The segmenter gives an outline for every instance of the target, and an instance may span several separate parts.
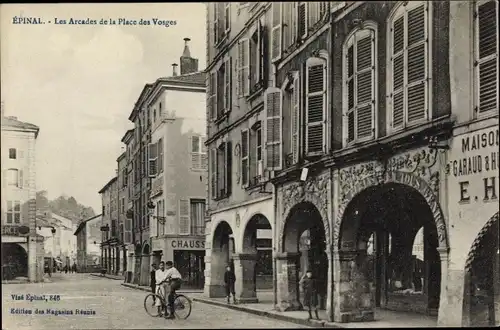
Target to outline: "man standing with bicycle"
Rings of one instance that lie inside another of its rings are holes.
[[[159,269],[157,269],[155,273],[156,293],[161,296],[164,297],[166,296],[167,288],[165,287],[169,284],[167,284],[167,272],[165,269],[165,264],[162,260],[159,264]],[[160,299],[156,299],[155,304],[155,305],[158,309],[158,314],[161,314],[162,303],[161,303]],[[166,312],[165,314],[165,318],[167,316]]]
[[[173,265],[173,261],[166,261],[166,268],[165,277],[167,282],[168,280],[170,284],[170,288],[167,301],[168,301],[168,309],[170,314],[165,316],[169,319],[174,319],[174,302],[176,295],[176,290],[180,289],[182,281],[182,277],[180,273]]]

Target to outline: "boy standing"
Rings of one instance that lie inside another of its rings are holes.
[[[318,294],[317,289],[317,284],[315,279],[313,278],[311,270],[307,270],[305,275],[300,281],[302,286],[304,297],[304,306],[306,306],[308,310],[309,315],[309,319],[312,319],[312,310],[314,310],[316,318],[319,320],[319,317],[317,307],[317,302],[318,304],[317,297]]]
[[[224,275],[225,288],[226,290],[227,302],[229,305],[230,301],[230,296],[232,293],[233,297],[233,303],[236,304],[235,291],[235,282],[236,280],[235,275],[230,266],[229,265],[226,267],[226,271]]]

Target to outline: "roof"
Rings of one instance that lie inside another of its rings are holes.
[[[118,156],[117,161],[118,162],[125,157],[126,153],[127,152],[123,152]]]
[[[33,124],[17,120],[17,117],[6,116],[2,116],[1,123],[1,127],[25,130],[34,131],[35,133],[35,139],[37,136],[39,131],[39,127]]]
[[[197,87],[206,87],[206,73],[203,71],[199,71],[197,72],[182,75],[167,77],[162,77],[157,80],[156,83],[162,82],[163,83],[171,83],[182,86],[184,85],[191,86],[195,85]]]
[[[129,142],[133,137],[134,129],[129,129],[124,135],[121,140],[122,143],[128,144]]]
[[[130,115],[129,116],[128,120],[133,122],[135,119],[138,113],[138,107],[140,107],[143,100],[146,98],[150,91],[153,85],[149,83],[145,85],[137,101],[135,102],[134,107]]]
[[[74,231],[74,235],[76,235],[85,227],[86,223],[99,217],[103,215],[102,214],[98,214],[98,215],[92,217],[88,219],[81,221],[78,226],[75,232]]]
[[[101,194],[106,190],[107,190],[107,188],[117,180],[117,176],[114,177],[102,188],[101,189],[98,193]]]

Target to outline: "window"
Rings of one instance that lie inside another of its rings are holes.
[[[224,98],[224,107],[222,113],[219,115],[222,115],[231,111],[231,107],[232,85],[231,81],[232,79],[232,58],[227,58],[224,64]]]
[[[206,203],[204,199],[190,199],[190,227],[191,225],[190,231],[191,235],[205,235],[205,215]]]
[[[248,96],[250,89],[250,81],[249,76],[250,78],[249,63],[250,52],[249,39],[245,38],[238,41],[238,69],[237,67],[238,73],[238,96]]]
[[[16,223],[17,224],[21,223],[21,202],[19,201],[7,201],[7,206],[6,219],[8,224]]]
[[[16,159],[17,156],[16,153],[17,150],[14,148],[10,148],[9,151],[9,159]]]
[[[158,173],[163,173],[164,169],[164,151],[163,138],[160,138],[157,143],[158,160],[157,161],[157,169]]]
[[[230,20],[230,3],[220,2],[218,3],[214,3],[214,44],[217,45],[224,40],[225,36],[229,32]]]
[[[207,170],[207,154],[205,146],[205,138],[200,136],[192,136],[190,140],[191,167],[192,170]]]
[[[231,193],[232,183],[232,142],[223,142],[218,147],[211,150],[211,169],[210,173],[211,183],[211,191],[213,199],[220,199],[228,197]]]
[[[300,77],[298,72],[290,72],[282,87],[283,105],[283,112],[287,113],[288,117],[290,120],[288,129],[284,129],[284,131],[290,131],[290,144],[286,153],[286,158],[285,162],[287,167],[292,165],[298,162],[299,158],[300,126]]]
[[[179,202],[179,234],[182,235],[189,235],[190,233],[190,220],[191,222],[190,215],[190,203],[189,199],[180,199]]]
[[[158,143],[150,143],[148,147],[148,176],[151,177],[155,177],[158,173],[157,164],[158,166]]]
[[[259,20],[256,25],[255,29],[251,35],[249,42],[250,77],[249,75],[250,83],[250,89],[252,93],[254,91],[260,88],[265,79],[265,72],[264,72],[266,60],[265,41],[265,31],[264,26],[260,20]]]
[[[215,72],[211,72],[208,76],[208,96],[207,94],[208,115],[210,120],[215,120],[217,117],[217,72],[213,71]]]
[[[225,35],[228,35],[231,25],[231,3],[229,2],[225,2],[224,14],[225,28]]]
[[[14,169],[8,169],[6,172],[6,181],[8,186],[14,186],[19,188],[23,188],[23,180],[24,180],[23,176],[23,172],[22,170]]]
[[[263,177],[263,173],[262,148],[262,136],[261,123],[257,122],[252,128],[250,136],[250,186],[258,185]],[[271,148],[278,148],[274,144]]]
[[[105,207],[103,204],[102,209],[102,214],[104,217],[106,213],[105,212]]]
[[[304,38],[307,36],[308,28],[308,3],[306,2],[299,2],[297,12],[297,34],[299,38]]]
[[[499,78],[499,68],[498,64],[499,58],[499,38],[498,34],[499,14],[499,6],[498,1],[491,0],[485,1],[475,1],[475,8],[474,22],[475,30],[475,47],[474,51],[475,59],[474,63],[476,88],[475,87],[476,99],[476,105],[475,109],[477,115],[488,114],[498,110]]]
[[[275,87],[271,87],[266,90],[264,102],[266,117],[266,167],[270,170],[277,170],[281,169],[282,157],[282,97],[281,90]]]
[[[371,29],[364,29],[355,31],[347,40],[343,49],[345,61],[344,60],[343,82],[345,99],[343,103],[344,107],[344,146],[354,143],[366,141],[375,137],[375,78],[375,31]]]
[[[125,213],[125,200],[126,199],[122,198],[121,203],[121,212],[124,213]]]
[[[305,124],[306,156],[316,156],[326,152],[326,59],[319,57],[308,58],[306,65],[305,97],[306,99],[305,118]]]
[[[391,117],[389,121],[391,130],[399,130],[409,126],[423,122],[429,119],[430,102],[429,97],[430,62],[429,26],[430,22],[429,15],[431,2],[413,2],[409,1],[399,6],[390,22],[390,26],[389,61],[389,94],[390,98],[389,113]]]
[[[227,92],[230,85],[230,71],[226,73],[226,61],[222,63],[217,71],[217,75],[216,82],[217,82],[216,89],[217,96],[216,97],[217,104],[216,113],[217,119],[223,116],[225,112],[226,106],[230,104],[226,95],[226,90]]]
[[[123,169],[122,172],[122,178],[123,182],[122,180],[123,186],[121,187],[126,187],[128,184],[128,180],[127,169]]]
[[[162,102],[159,103],[159,109],[158,114],[160,117],[163,112],[162,106]]]
[[[249,178],[249,130],[242,130],[241,135],[241,181],[243,186],[249,185],[248,184]]]
[[[278,61],[280,58],[281,60],[282,52],[282,2],[272,2],[272,19],[271,42],[271,58],[272,62]]]

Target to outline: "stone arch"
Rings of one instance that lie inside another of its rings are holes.
[[[254,248],[256,241],[253,240],[257,238],[252,236],[256,233],[257,229],[273,229],[272,225],[268,218],[260,212],[255,212],[245,221],[241,227],[239,241],[239,250],[244,253],[251,252],[255,252]]]
[[[282,251],[286,223],[292,214],[294,207],[301,203],[311,203],[317,210],[321,217],[325,231],[326,246],[330,246],[331,242],[331,235],[328,209],[329,197],[329,176],[323,174],[322,176],[314,177],[304,183],[299,183],[293,184],[284,189],[283,193],[282,208],[282,217],[281,224],[279,228],[279,237],[276,245],[278,251]]]
[[[439,202],[439,172],[434,173],[429,177],[430,184],[421,177],[408,172],[398,171],[392,171],[382,174],[383,170],[377,168],[372,174],[361,179],[359,179],[341,194],[338,212],[334,226],[334,247],[336,250],[339,246],[340,232],[341,226],[346,210],[350,203],[357,195],[367,189],[389,183],[397,183],[414,189],[423,197],[430,209],[437,229],[439,248],[448,250],[449,244],[445,220]]]
[[[465,265],[465,272],[470,272],[472,264],[477,255],[477,251],[480,247],[482,241],[492,227],[500,225],[499,220],[499,211],[490,218],[479,232],[476,237],[472,244],[467,257]]]
[[[15,243],[2,243],[2,264],[9,265],[10,274],[14,275],[14,277],[21,276],[28,277],[28,252],[26,248],[23,244]],[[8,276],[6,272],[3,271],[3,276]]]

